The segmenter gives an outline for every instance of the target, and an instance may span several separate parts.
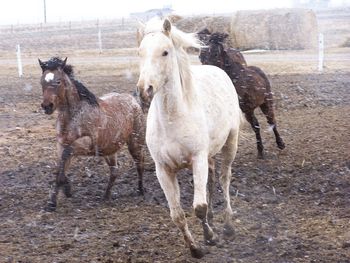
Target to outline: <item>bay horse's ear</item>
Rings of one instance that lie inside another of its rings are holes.
[[[45,68],[45,63],[43,63],[38,57],[38,61],[41,68],[43,72],[45,71],[46,67]]]
[[[67,56],[63,62],[62,67],[61,65],[62,69],[64,69],[65,65],[66,67],[67,58],[68,60]]]
[[[171,22],[166,18],[164,21],[163,25],[164,33],[166,33],[168,36],[171,30]]]

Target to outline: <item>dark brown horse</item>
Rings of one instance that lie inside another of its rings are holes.
[[[254,113],[255,108],[259,107],[265,115],[269,124],[272,128],[275,135],[277,145],[280,149],[284,149],[285,145],[277,129],[273,106],[273,97],[269,80],[262,70],[260,68],[253,66],[247,66],[246,62],[242,54],[237,50],[230,48],[225,48],[223,41],[229,35],[220,33],[206,34],[206,31],[202,31],[198,33],[201,40],[207,45],[207,49],[202,49],[199,56],[202,64],[214,65],[223,69],[230,77],[234,85],[239,96],[240,103],[240,107],[244,113],[247,120],[253,129],[256,135],[258,154],[258,158],[264,159],[264,149],[260,133],[260,125]]]
[[[110,198],[111,188],[117,176],[116,153],[123,145],[127,144],[130,153],[133,158],[137,168],[139,193],[143,194],[143,185],[142,181],[144,166],[144,156],[143,152],[145,125],[142,111],[136,100],[128,94],[109,93],[99,99],[74,77],[72,66],[66,64],[67,57],[64,61],[54,56],[49,61],[43,62],[39,60],[42,71],[41,83],[43,94],[43,101],[41,105],[46,114],[52,114],[55,110],[59,111],[56,123],[58,162],[56,180],[51,192],[47,209],[51,211],[56,210],[58,190],[62,187],[67,198],[71,196],[71,189],[70,184],[65,174],[73,156],[82,155],[92,155],[103,156],[110,168],[110,179],[105,194],[105,199]]]

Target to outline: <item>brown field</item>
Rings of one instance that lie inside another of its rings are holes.
[[[52,170],[56,163],[55,142],[55,116],[46,116],[40,108],[41,98],[39,57],[45,60],[54,55],[67,56],[69,63],[75,66],[77,78],[98,96],[111,91],[132,93],[138,78],[138,59],[136,53],[135,23],[131,21],[103,21],[99,23],[102,33],[103,53],[98,51],[96,23],[66,24],[0,27],[0,157],[0,262],[344,262],[350,261],[350,48],[340,48],[350,33],[350,12],[339,11],[318,13],[320,30],[325,33],[325,70],[321,73],[317,71],[317,50],[293,51],[274,51],[245,54],[248,64],[261,67],[269,77],[275,97],[276,114],[280,132],[286,144],[286,150],[278,150],[262,113],[258,115],[267,156],[266,160],[256,160],[255,136],[249,126],[244,128],[232,172],[231,197],[234,214],[235,236],[231,239],[224,239],[222,233],[223,198],[218,184],[214,202],[214,221],[220,240],[218,246],[208,247],[209,253],[201,260],[192,259],[176,226],[172,223],[165,198],[157,180],[151,158],[147,155],[146,171],[144,177],[145,197],[138,197],[136,171],[126,150],[119,154],[120,175],[112,190],[112,199],[109,203],[102,200],[110,171],[101,157],[80,157],[75,159],[68,173],[73,186],[73,197],[68,199],[60,195],[57,211],[49,214],[43,210],[48,198],[49,184],[53,179]],[[179,172],[183,205],[188,217],[189,226],[197,240],[202,242],[201,226],[191,209],[193,193],[190,170]],[[19,78],[17,72],[15,46],[21,43],[24,76]],[[199,63],[197,56],[192,55],[193,63]]]

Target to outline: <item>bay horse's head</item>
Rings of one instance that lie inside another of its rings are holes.
[[[42,87],[43,95],[43,101],[41,106],[44,110],[46,114],[52,114],[56,109],[59,103],[63,101],[65,94],[65,87],[70,78],[66,76],[72,74],[72,66],[66,65],[67,59],[63,60],[57,57],[54,57],[49,60],[45,62],[43,62],[38,58],[39,64],[42,70],[42,76],[40,82]]]

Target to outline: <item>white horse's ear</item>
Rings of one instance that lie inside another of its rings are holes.
[[[171,22],[166,18],[164,21],[163,25],[163,29],[166,34],[169,35],[169,34],[171,30]]]
[[[137,29],[136,35],[138,46],[139,46],[144,36],[145,26],[146,25],[142,22],[138,20],[138,23],[139,27]]]

